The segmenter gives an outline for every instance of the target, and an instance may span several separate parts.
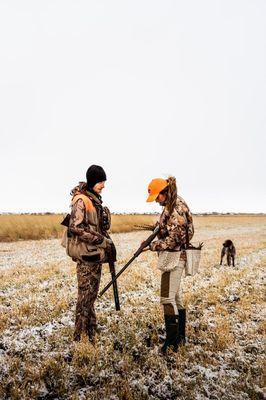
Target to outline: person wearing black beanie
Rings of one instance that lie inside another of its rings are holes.
[[[87,182],[81,182],[72,190],[71,213],[69,220],[67,246],[66,244],[67,253],[77,264],[78,295],[77,298],[74,340],[79,341],[82,335],[87,336],[90,341],[94,342],[94,337],[98,330],[97,321],[94,305],[97,298],[101,277],[102,263],[115,261],[115,247],[108,233],[111,221],[110,216],[110,212],[107,208],[102,206],[102,200],[100,195],[106,180],[106,174],[103,168],[97,165],[91,165],[86,172],[86,178]]]

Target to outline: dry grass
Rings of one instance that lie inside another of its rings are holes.
[[[163,357],[158,354],[163,328],[162,312],[158,300],[160,274],[156,267],[156,254],[144,253],[119,279],[121,310],[118,314],[114,310],[112,290],[96,302],[99,322],[104,328],[93,346],[85,339],[77,345],[72,341],[76,290],[75,264],[66,258],[57,240],[0,244],[0,250],[6,262],[0,270],[1,287],[0,296],[0,399],[70,399],[133,400],[206,399],[210,398],[229,400],[262,399],[263,347],[263,337],[265,330],[263,319],[264,288],[263,283],[265,260],[265,217],[197,217],[195,241],[205,240],[200,274],[183,280],[184,297],[188,308],[188,319],[187,330],[189,341],[178,353]],[[118,249],[118,269],[128,259],[148,232],[134,232],[112,235]],[[232,238],[237,248],[237,268],[218,267],[221,245],[225,238]],[[101,287],[110,279],[108,267],[104,265]],[[30,251],[33,263],[23,261]],[[36,247],[41,247],[42,253],[36,253]],[[55,254],[59,260],[50,259]]]
[[[34,240],[54,238],[58,238],[62,236],[63,230],[61,223],[63,219],[63,214],[53,214],[51,215],[0,215],[0,242],[7,242],[21,240]],[[128,232],[134,230],[134,225],[151,224],[157,219],[154,215],[147,215],[138,214],[134,215],[112,215],[112,226],[111,233]]]
[[[62,227],[60,224],[64,216],[60,215],[0,215],[0,241],[4,242],[20,240],[23,239],[23,240],[46,239],[53,237],[59,237],[62,233]]]
[[[63,231],[61,224],[64,214],[35,215],[20,215],[0,215],[0,242],[7,242],[21,240],[36,240],[54,238],[61,238]],[[266,216],[243,215],[233,216],[229,215],[219,216],[211,215],[213,216],[195,216],[194,219],[199,232],[202,228],[207,229],[217,227],[218,230],[237,228],[240,224],[249,227],[254,228],[254,220],[257,226],[263,226],[266,220]],[[152,224],[158,219],[158,215],[133,214],[135,215],[112,215],[112,222],[111,233],[119,233],[130,232],[134,230],[136,225]]]

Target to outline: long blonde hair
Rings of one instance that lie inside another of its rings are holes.
[[[167,183],[168,181],[168,186],[160,193],[164,193],[167,194],[166,204],[166,208],[170,215],[173,212],[176,204],[177,198],[177,191],[176,178],[172,176],[171,176],[166,179]]]

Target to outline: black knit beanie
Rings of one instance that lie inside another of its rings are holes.
[[[108,180],[107,179],[106,174],[104,170],[101,166],[93,165],[91,165],[88,169],[86,173],[87,185],[88,189],[92,189],[95,185],[97,183]]]

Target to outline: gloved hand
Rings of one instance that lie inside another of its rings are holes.
[[[117,261],[117,257],[116,259],[117,253],[116,248],[112,240],[110,239],[106,239],[108,240],[108,244],[106,250],[108,261],[113,263]]]

